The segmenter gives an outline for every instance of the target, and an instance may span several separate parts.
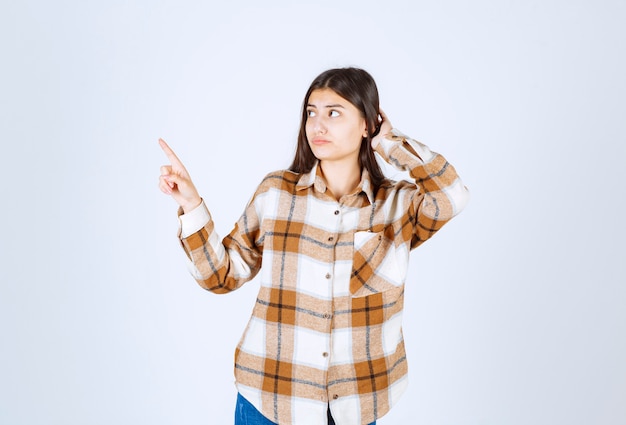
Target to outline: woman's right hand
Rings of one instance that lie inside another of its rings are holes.
[[[186,213],[197,207],[202,201],[185,167],[172,150],[163,139],[159,139],[159,144],[168,158],[171,164],[160,167],[159,187],[162,192],[172,197]]]
[[[379,109],[380,119],[380,129],[377,135],[372,139],[371,144],[372,148],[375,150],[380,143],[380,140],[387,136],[391,131],[393,127],[389,119],[382,109]]]

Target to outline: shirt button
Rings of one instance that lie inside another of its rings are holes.
[[[332,236],[328,238],[328,241],[332,242],[334,239],[334,237]]]
[[[328,357],[329,355],[329,353],[328,352],[324,352],[322,355],[324,356],[322,357]]]
[[[331,278],[331,274],[329,273],[328,273],[325,275],[326,279],[330,279]]]
[[[326,319],[330,319],[331,317],[332,316],[328,313],[326,313],[322,316]]]
[[[335,400],[337,400],[339,397],[339,395],[335,394],[334,394],[332,398]]]
[[[341,212],[339,210],[335,210],[334,213],[334,215],[337,215]]]

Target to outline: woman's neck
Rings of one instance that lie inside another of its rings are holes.
[[[345,195],[349,194],[357,187],[360,182],[361,176],[361,171],[358,162],[354,162],[350,164],[346,164],[345,162],[321,161],[320,166],[328,187],[337,201],[339,200]]]

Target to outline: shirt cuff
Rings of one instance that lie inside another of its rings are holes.
[[[392,148],[397,145],[402,146],[405,142],[408,146],[408,150],[424,163],[429,162],[434,157],[434,153],[425,145],[412,139],[394,127],[380,142],[381,147],[387,156],[390,156]]]
[[[181,238],[185,238],[195,233],[204,227],[211,219],[210,214],[203,200],[197,207],[185,214],[179,214],[180,236]]]

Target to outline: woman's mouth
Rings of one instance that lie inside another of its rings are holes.
[[[314,138],[311,143],[315,145],[322,145],[330,143],[331,142],[325,139],[319,138]]]

